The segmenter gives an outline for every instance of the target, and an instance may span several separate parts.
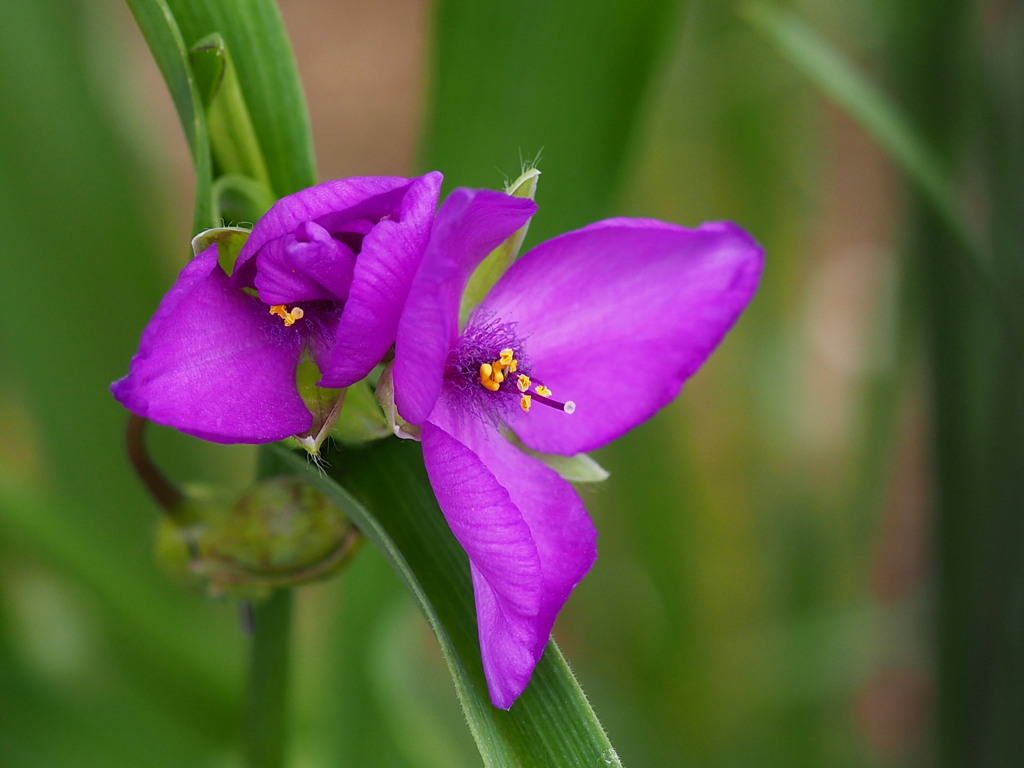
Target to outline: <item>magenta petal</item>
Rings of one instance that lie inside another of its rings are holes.
[[[534,202],[493,191],[458,188],[448,196],[436,216],[429,244],[402,315],[397,335],[394,371],[396,403],[403,418],[414,424],[422,423],[430,413],[440,392],[447,357],[458,337],[458,319],[462,294],[472,272],[489,253],[523,225],[536,210]]]
[[[404,194],[417,179],[398,177],[357,177],[329,181],[304,189],[280,199],[257,221],[237,260],[232,282],[236,285],[250,285],[254,267],[248,262],[269,242],[293,233],[303,222],[314,221],[332,234],[348,230],[345,224],[351,220],[366,219],[374,222],[398,209]],[[425,179],[435,174],[428,174]]]
[[[496,707],[507,709],[523,691],[547,643],[558,611],[596,559],[596,533],[573,487],[544,465],[520,452],[491,427],[472,419],[460,423],[442,408],[430,415],[444,424],[424,423],[422,434],[425,465],[439,503],[455,535],[470,557],[482,658],[491,699]]]
[[[218,264],[215,244],[201,253],[184,268],[143,333],[139,350],[130,363],[129,374],[110,387],[115,397],[131,412],[206,440],[224,443],[264,443],[307,431],[312,419],[295,387],[295,370],[302,347],[299,335],[288,333],[256,298],[232,287]]]
[[[412,181],[393,212],[376,224],[362,240],[362,246],[356,261],[353,280],[338,328],[334,352],[322,375],[321,386],[346,387],[365,377],[384,356],[395,341],[401,313],[428,242],[441,182],[441,174],[434,172]]]
[[[528,330],[524,343],[534,376],[551,389],[556,400],[576,402],[572,416],[555,409],[534,407],[529,414],[514,416],[511,426],[531,449],[567,455],[592,450],[623,434],[671,401],[731,328],[754,294],[763,264],[763,251],[747,233],[731,223],[712,223],[693,229],[647,220],[612,219],[555,238],[531,250],[512,266],[481,304],[483,309]]]
[[[353,277],[356,255],[349,246],[331,236],[324,228],[314,222],[302,222],[293,233],[267,243],[257,256],[258,270],[254,280],[260,299],[268,305],[292,305],[299,302],[322,299],[340,304],[347,297]]]

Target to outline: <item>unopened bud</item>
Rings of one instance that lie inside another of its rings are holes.
[[[158,537],[158,556],[165,567],[192,585],[203,586],[213,595],[227,594],[248,599],[263,597],[276,587],[290,586],[323,578],[339,570],[354,552],[361,538],[357,529],[319,489],[298,478],[283,477],[264,481],[231,504],[192,498],[186,504],[187,515],[176,518],[164,518]]]

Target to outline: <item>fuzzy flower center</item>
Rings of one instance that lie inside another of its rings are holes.
[[[263,305],[269,315],[273,316],[268,325],[267,332],[268,341],[278,346],[297,347],[304,349],[319,364],[327,360],[333,349],[338,324],[342,308],[335,302],[319,299],[297,302],[290,302],[286,304]]]

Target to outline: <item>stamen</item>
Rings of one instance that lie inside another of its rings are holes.
[[[490,391],[496,392],[506,378],[505,369],[510,373],[515,371],[517,362],[514,356],[514,352],[510,347],[500,351],[499,359],[489,363],[482,363],[479,370],[480,374],[480,383]]]
[[[274,305],[269,307],[269,314],[276,315],[282,319],[286,327],[292,326],[295,322],[304,316],[304,312],[302,308],[297,306],[288,312],[285,305]]]
[[[520,409],[525,413],[530,413],[533,406],[539,403],[571,415],[577,407],[573,401],[561,402],[552,398],[553,390],[532,375],[530,359],[517,357],[522,351],[513,324],[502,324],[492,318],[470,323],[448,361],[448,374],[456,385],[458,391],[467,395],[469,406],[479,411],[480,415],[498,421],[503,420],[502,409],[506,403],[511,407],[512,395],[517,396]],[[494,342],[497,337],[507,346],[500,347]],[[478,386],[497,396],[485,395]]]
[[[519,374],[516,380],[516,387],[521,394],[520,407],[527,414],[530,410],[534,400],[544,405],[559,409],[568,414],[574,413],[576,405],[573,401],[562,402],[551,399],[552,390],[540,382],[536,382],[525,374]],[[511,347],[500,350],[498,359],[492,362],[479,364],[479,383],[491,392],[498,392],[506,379],[516,371],[518,362]],[[534,394],[528,394],[532,386]]]
[[[487,389],[493,392],[499,389],[501,381],[496,381],[494,378],[493,365],[486,363],[482,363],[479,370],[480,378],[480,383]]]

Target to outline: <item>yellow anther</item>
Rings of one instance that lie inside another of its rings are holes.
[[[486,388],[491,391],[497,391],[500,386],[500,382],[494,380],[493,376],[494,374],[492,365],[487,363],[480,364],[480,383]]]
[[[285,305],[274,305],[269,307],[269,314],[277,316],[281,318],[286,326],[290,326],[294,324],[296,320],[301,319],[304,315],[304,311],[298,306],[294,307],[291,311],[287,311]]]
[[[524,374],[520,374],[517,380],[517,386],[520,392],[525,393],[527,392],[531,384],[530,378]]]
[[[537,394],[546,397],[550,397],[552,393],[550,389],[545,386],[541,384],[541,385],[536,386],[535,391]]]
[[[524,394],[521,398],[520,405],[523,411],[527,413],[529,412],[531,407],[532,401],[532,396]]]
[[[510,348],[505,348],[499,352],[499,358],[490,363],[481,363],[480,368],[480,383],[490,391],[498,391],[502,383],[517,370],[518,361],[514,358],[514,351]],[[516,383],[521,392],[526,392],[530,382],[527,376],[525,388],[521,381]]]

